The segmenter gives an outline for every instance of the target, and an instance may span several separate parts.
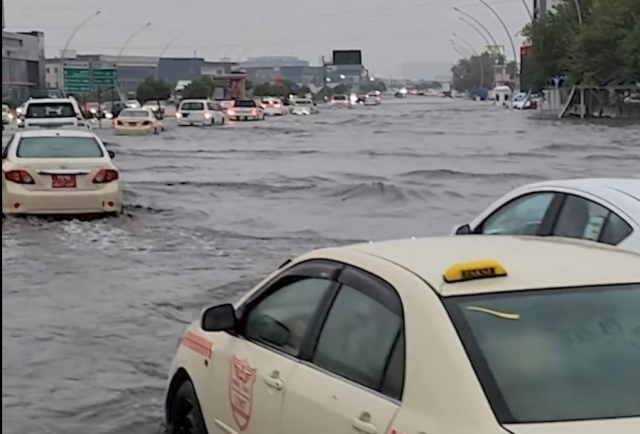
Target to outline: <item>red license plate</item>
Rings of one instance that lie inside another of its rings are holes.
[[[137,123],[135,122],[129,122],[129,126],[137,126]]]
[[[52,175],[52,188],[76,188],[76,175]]]

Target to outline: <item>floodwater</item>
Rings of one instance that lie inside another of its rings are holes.
[[[165,135],[136,138],[114,137],[109,129],[99,131],[116,155],[126,190],[127,215],[121,218],[84,222],[4,219],[2,226],[2,406],[4,434],[158,434],[162,432],[162,404],[167,368],[181,333],[204,306],[239,296],[284,260],[312,248],[361,241],[448,233],[454,224],[464,222],[512,187],[549,178],[613,176],[637,176],[640,159],[640,126],[620,127],[533,119],[529,112],[512,112],[481,103],[419,98],[386,101],[379,107],[321,111],[320,116],[275,118],[214,129],[176,128],[169,119]]]

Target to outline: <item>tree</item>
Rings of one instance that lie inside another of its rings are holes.
[[[613,80],[640,80],[640,0],[580,0],[583,24],[581,26],[574,0],[563,0],[543,19],[535,21],[524,28],[523,33],[532,47],[531,65],[535,81],[544,83],[552,76],[565,76],[573,83],[583,82],[595,85],[601,85]]]
[[[171,94],[171,86],[163,80],[157,80],[151,77],[147,77],[143,82],[138,85],[136,92],[136,96],[139,101],[143,103],[152,100],[166,100],[170,98]]]
[[[370,92],[377,91],[384,92],[388,89],[386,85],[383,81],[379,80],[375,80],[373,81],[365,82],[364,84],[360,85],[360,90],[363,92]]]
[[[438,90],[442,89],[442,85],[440,82],[434,81],[422,80],[415,84],[415,89],[422,91],[427,90],[432,90],[430,89]]]
[[[453,66],[451,70],[453,74],[453,87],[456,91],[476,93],[481,87],[486,88],[491,87],[494,80],[494,70],[495,58],[488,53],[484,53],[479,56],[473,56],[467,59],[460,59],[457,64]],[[485,76],[482,77],[481,69]]]
[[[207,99],[212,97],[214,93],[215,89],[215,84],[214,80],[210,77],[203,77],[192,81],[188,86],[183,89],[182,94],[182,99]]]

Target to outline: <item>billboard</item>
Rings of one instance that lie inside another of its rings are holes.
[[[334,50],[332,58],[333,62],[332,61],[333,65],[362,65],[362,55],[361,50]]]

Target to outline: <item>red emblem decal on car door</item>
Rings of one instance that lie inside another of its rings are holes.
[[[232,356],[230,369],[231,368],[229,384],[229,396],[233,417],[241,432],[248,428],[250,422],[252,409],[253,388],[256,378],[257,369],[250,366],[247,359],[240,359],[235,355]]]

